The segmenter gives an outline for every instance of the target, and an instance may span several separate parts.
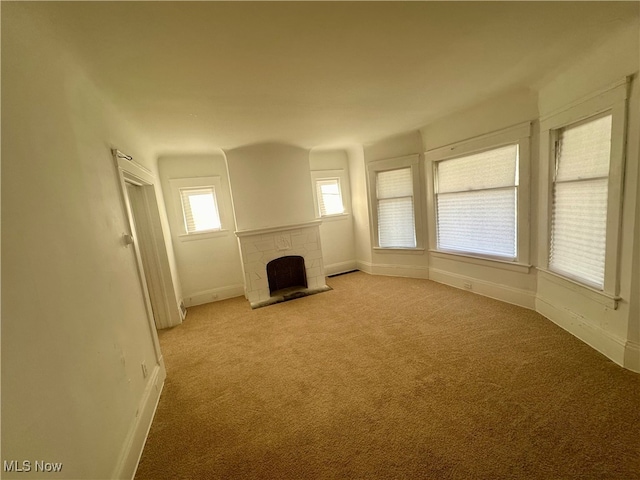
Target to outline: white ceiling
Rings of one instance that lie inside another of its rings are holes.
[[[36,6],[77,54],[94,80],[153,142],[158,153],[202,151],[213,148],[231,148],[259,142],[277,141],[308,147],[369,143],[390,135],[420,127],[437,118],[479,102],[508,88],[535,87],[563,64],[602,41],[611,32],[638,18],[638,2],[615,3],[607,2],[316,2],[229,2],[44,2]]]

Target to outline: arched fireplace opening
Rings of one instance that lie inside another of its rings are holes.
[[[307,288],[307,282],[304,258],[301,256],[285,256],[270,261],[267,265],[267,275],[270,293],[271,297],[276,292],[287,289],[302,288]]]

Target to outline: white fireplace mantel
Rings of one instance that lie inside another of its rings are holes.
[[[274,259],[286,256],[300,256],[304,258],[305,270],[309,291],[321,291],[327,288],[324,270],[323,258],[320,240],[319,226],[323,221],[314,220],[309,222],[246,230],[236,231],[239,243],[243,266],[245,289],[245,296],[254,308],[273,301],[268,283],[267,264]]]
[[[322,220],[318,219],[308,222],[301,223],[295,224],[291,224],[282,226],[274,227],[266,227],[254,229],[249,229],[237,231],[235,233],[237,237],[244,237],[252,235],[259,235],[273,233],[279,233],[279,232],[295,230],[310,227],[319,226],[322,222]]]

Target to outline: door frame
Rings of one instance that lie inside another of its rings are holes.
[[[129,233],[124,233],[123,238],[126,245],[133,246],[140,283],[143,292],[148,324],[153,342],[157,361],[161,363],[162,357],[157,332],[157,327],[153,313],[155,309],[173,320],[173,324],[179,324],[182,320],[174,294],[167,294],[166,288],[154,292],[155,298],[163,298],[164,301],[154,302],[153,308],[149,289],[150,287],[142,260],[141,246],[138,240],[133,210],[127,187],[127,183],[141,187],[146,202],[157,202],[156,196],[149,195],[149,189],[152,194],[156,181],[151,171],[133,160],[133,158],[115,149],[112,152],[117,169],[120,188],[130,229]],[[163,284],[173,291],[173,282],[167,260],[165,268],[154,262],[149,266],[154,269],[154,274],[161,278]],[[164,238],[154,238],[155,242],[149,242],[144,245],[150,255],[162,258],[159,251],[159,243],[165,248]],[[160,218],[154,219],[147,210],[151,222],[160,223]]]

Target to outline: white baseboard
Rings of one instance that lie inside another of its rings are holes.
[[[190,307],[203,304],[210,303],[216,301],[232,298],[244,295],[244,285],[238,284],[240,285],[232,285],[184,295],[184,302],[186,307]]]
[[[625,351],[629,348],[628,343],[614,336],[596,325],[589,322],[583,317],[566,309],[557,307],[544,298],[537,296],[536,301],[536,311],[551,321],[621,366],[625,366]]]
[[[164,384],[166,376],[166,371],[162,358],[159,363],[153,370],[138,408],[138,414],[128,433],[127,438],[121,451],[120,458],[113,473],[112,478],[123,479],[128,478],[133,479],[135,475],[157,407]]]
[[[508,286],[453,273],[433,268],[429,268],[429,279],[434,281],[492,298],[508,303],[524,307],[530,309],[535,309],[535,292]],[[464,284],[470,284],[472,288],[466,288]]]
[[[377,275],[392,276],[414,278],[420,278],[424,279],[428,278],[428,267],[424,266],[416,265],[379,264],[378,264],[357,260],[356,265],[357,269],[365,272],[366,273]]]
[[[324,267],[325,273],[326,276],[340,274],[358,269],[356,260],[349,261],[331,264]]]
[[[637,373],[640,373],[640,343],[635,342],[631,341],[627,341],[625,348],[625,352],[624,367],[628,369]]]

